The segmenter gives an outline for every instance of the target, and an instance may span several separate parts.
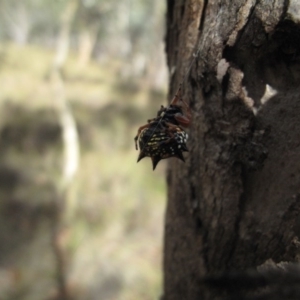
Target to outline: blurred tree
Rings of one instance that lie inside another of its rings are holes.
[[[61,23],[60,30],[58,35],[56,51],[52,66],[50,77],[53,88],[57,112],[61,127],[64,152],[62,164],[62,177],[58,187],[57,208],[57,217],[53,223],[53,245],[54,251],[57,261],[57,278],[59,294],[59,299],[66,300],[70,298],[67,283],[66,274],[67,272],[66,257],[70,257],[70,253],[67,253],[66,242],[62,242],[61,239],[72,216],[73,215],[75,200],[72,190],[74,180],[79,164],[79,148],[80,150],[79,139],[75,119],[69,106],[65,95],[64,84],[62,73],[62,68],[66,61],[69,51],[71,26],[74,19],[79,2],[78,0],[68,0],[61,14]]]
[[[1,0],[0,4],[1,6],[1,13],[3,17],[2,24],[4,29],[2,29],[2,35],[6,35],[10,38],[15,42],[19,44],[23,44],[27,42],[29,34],[31,29],[32,23],[30,19],[29,12],[28,3],[20,1],[15,1]]]
[[[63,8],[67,0],[56,1],[44,0],[46,1],[34,0],[26,0],[22,1],[14,0],[0,0],[0,16],[1,14],[0,22],[1,26],[0,31],[0,39],[8,39],[20,44],[26,43],[30,40],[37,41],[41,43],[53,43],[54,36],[59,27],[59,13]]]
[[[60,25],[60,29],[59,31],[56,49],[56,53],[55,58],[53,64],[53,71],[56,72],[56,71],[60,73],[63,65],[65,63],[67,56],[69,52],[70,44],[70,37],[71,27],[76,11],[78,4],[78,0],[70,0],[66,2],[66,4],[65,8],[63,11],[61,15]]]
[[[98,34],[104,31],[103,28],[105,28],[105,23],[108,22],[106,15],[111,13],[111,8],[104,1],[96,0],[90,1],[86,0],[82,0],[80,3],[77,15],[78,23],[77,21],[76,27],[79,33],[78,41],[79,63],[79,67],[84,67],[90,60],[92,56],[97,40]]]
[[[121,69],[121,75],[125,78],[133,79],[146,78],[151,86],[161,89],[166,83],[166,71],[163,50],[164,21],[165,2],[158,0],[149,1],[141,0],[112,1],[96,0],[78,0],[78,9],[70,25],[70,32],[69,45],[70,49],[78,51],[79,56],[78,65],[83,68],[93,56],[99,59],[120,59],[125,62]],[[61,14],[68,2],[67,0],[54,1],[48,0],[26,0],[22,1],[14,0],[0,0],[0,40],[8,39],[20,44],[31,42],[44,46],[56,47],[57,36],[63,34],[61,30]]]
[[[1,80],[1,167],[1,213],[0,230],[1,234],[0,299],[98,299],[102,297],[106,299],[152,299],[160,293],[161,227],[165,187],[162,180],[163,170],[154,178],[149,172],[133,172],[132,161],[136,155],[128,138],[136,126],[156,103],[163,101],[162,93],[151,94],[151,102],[147,103],[149,97],[146,79],[150,72],[155,80],[164,84],[154,72],[164,67],[161,38],[163,33],[163,2],[156,1],[155,9],[146,1],[120,1],[26,0],[18,1],[0,0]],[[140,90],[128,89],[128,82],[124,83],[119,75],[125,60],[130,73],[128,77],[146,84],[133,86]],[[86,64],[92,54],[102,64],[92,61],[83,71],[76,66],[81,45],[85,46],[82,65]],[[77,122],[83,149],[80,153],[76,122]],[[133,31],[140,23],[143,27],[137,36]],[[21,38],[11,33],[14,29],[22,31]],[[24,25],[19,19],[18,9],[23,13]],[[84,167],[77,172],[80,158]],[[138,65],[139,60],[143,62],[140,69],[131,66]],[[147,108],[141,111],[141,103]]]
[[[164,2],[157,0],[152,1],[130,0],[127,3],[128,16],[128,20],[126,33],[128,37],[127,46],[128,52],[123,51],[128,62],[127,67],[123,69],[123,76],[141,77],[145,77],[148,79],[150,86],[157,88],[161,88],[164,86],[166,74],[165,73],[163,47],[164,26],[163,21],[163,16],[165,9]]]
[[[217,289],[211,290],[201,282],[205,275],[236,269],[254,268],[269,259],[279,261],[299,261],[299,216],[300,156],[299,89],[300,76],[299,67],[300,50],[299,1],[242,1],[232,0],[220,1],[168,0],[167,25],[167,46],[168,64],[171,75],[170,96],[174,95],[196,52],[200,51],[194,62],[186,83],[184,83],[184,97],[188,100],[193,111],[193,123],[190,129],[189,153],[186,164],[177,161],[170,164],[167,178],[169,189],[165,228],[164,277],[164,300],[224,299],[224,295],[219,295]],[[255,295],[250,299],[274,299],[267,296]],[[289,294],[290,299],[299,299]],[[233,299],[242,299],[241,295]]]

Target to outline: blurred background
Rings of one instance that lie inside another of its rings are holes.
[[[63,300],[158,299],[161,293],[162,277],[161,271],[163,223],[166,193],[164,177],[165,162],[161,162],[153,173],[149,157],[136,164],[138,153],[135,149],[133,139],[139,126],[145,124],[147,119],[154,117],[161,104],[165,104],[167,85],[167,73],[164,50],[165,1],[159,0],[21,0],[0,0],[0,176],[0,300]]]

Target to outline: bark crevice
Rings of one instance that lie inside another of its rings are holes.
[[[277,262],[284,260],[292,261],[297,259],[299,246],[298,237],[300,233],[300,205],[297,197],[300,189],[300,121],[298,117],[300,113],[300,39],[299,25],[286,15],[289,3],[285,0],[273,1],[242,1],[234,0],[222,2],[218,1],[202,1],[202,11],[190,8],[194,1],[185,1],[185,15],[198,11],[200,20],[197,30],[191,38],[181,33],[175,42],[172,38],[179,31],[186,32],[190,25],[185,23],[194,19],[195,15],[173,20],[177,27],[169,28],[168,41],[174,46],[180,39],[180,48],[192,41],[195,47],[200,47],[200,57],[196,59],[184,89],[186,100],[193,105],[193,121],[190,129],[188,146],[190,150],[185,165],[172,161],[169,166],[169,192],[166,219],[167,229],[165,237],[165,288],[167,300],[186,299],[217,299],[215,293],[203,286],[193,284],[207,274],[234,269],[254,268],[270,258]],[[168,59],[177,67],[170,84],[170,95],[176,90],[191,48],[179,50],[186,56],[179,55],[175,48],[168,47]],[[181,261],[173,260],[175,250]],[[180,298],[176,292],[180,283]],[[189,252],[185,245],[188,238]],[[197,267],[191,267],[192,261]],[[186,265],[183,272],[180,267]]]

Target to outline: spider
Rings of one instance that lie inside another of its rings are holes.
[[[176,157],[184,161],[184,158],[182,154],[183,151],[188,151],[186,144],[188,136],[182,127],[189,127],[191,120],[191,112],[186,102],[181,98],[181,87],[179,89],[168,107],[161,106],[156,118],[148,120],[148,123],[140,127],[135,138],[134,138],[137,151],[139,143],[140,153],[138,157],[138,162],[145,157],[150,157],[153,165],[153,171],[161,159],[172,157]]]
[[[150,127],[146,128],[141,131],[139,138],[139,146],[141,150],[138,157],[138,161],[145,157],[150,157],[152,161],[153,169],[154,170],[161,159],[172,157],[176,157],[183,161],[185,161],[181,151],[188,151],[186,143],[188,137],[187,133],[178,126],[173,127],[172,137],[170,137],[170,133],[167,128],[163,129],[159,127],[155,128],[152,127],[155,123]]]

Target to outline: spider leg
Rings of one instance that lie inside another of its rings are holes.
[[[190,112],[186,114],[176,113],[174,117],[177,121],[180,124],[185,127],[188,127],[190,125],[191,121],[191,114]]]
[[[191,121],[192,117],[192,113],[190,108],[187,102],[182,99],[181,98],[183,113],[184,117],[190,122],[186,125],[189,125]],[[175,117],[176,119],[176,116]]]
[[[183,129],[179,126],[169,122],[165,122],[165,126],[166,125],[168,130],[172,132],[176,132],[180,130],[181,130]]]
[[[148,119],[147,122],[150,123],[155,121],[157,119],[155,118],[151,118],[153,119]]]
[[[161,107],[159,111],[157,113],[157,117],[160,117],[162,114],[164,112],[168,109],[162,105],[161,106]]]
[[[182,100],[181,99],[181,95],[182,97],[181,92],[181,84],[177,92],[173,98],[170,103],[170,105],[174,105],[176,106],[178,101]]]
[[[178,121],[178,123],[185,127],[188,127],[190,124],[192,116],[190,108],[188,104],[182,99],[181,90],[181,85],[171,102],[171,105],[180,107],[182,109],[183,113],[181,114],[179,113],[175,114],[174,118]]]
[[[138,130],[137,134],[134,138],[136,150],[138,150],[138,147],[137,142],[140,134],[143,129],[150,127],[150,124],[152,123],[147,123],[149,124],[146,124],[138,128]]]
[[[165,126],[167,127],[165,130],[168,135],[169,135],[169,139],[166,140],[161,142],[160,145],[169,143],[173,140],[174,140],[175,136],[174,133],[177,132],[179,127],[178,126],[168,122],[165,122]]]

